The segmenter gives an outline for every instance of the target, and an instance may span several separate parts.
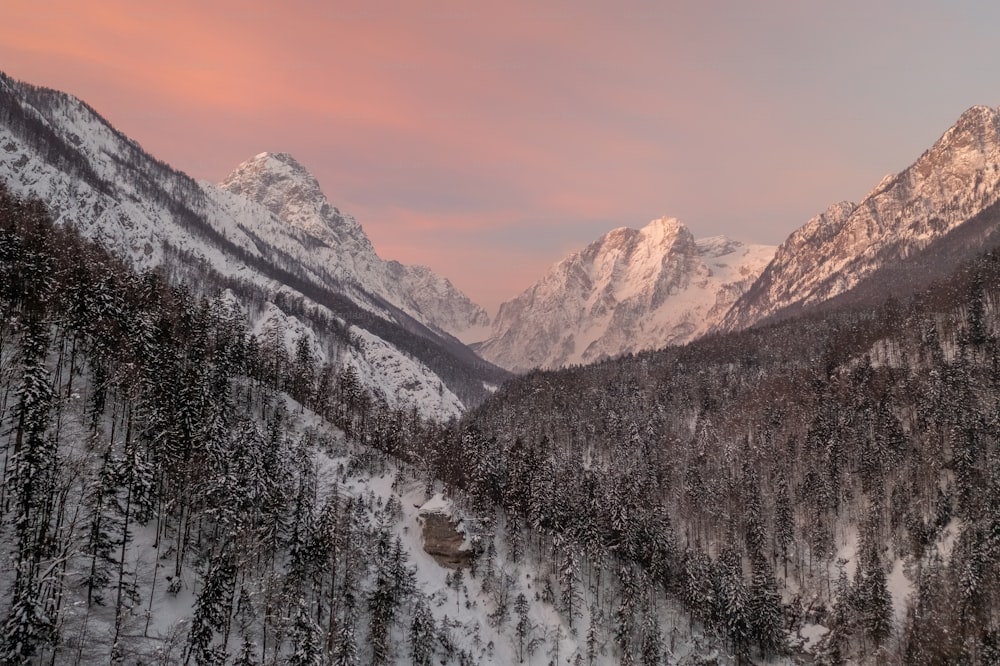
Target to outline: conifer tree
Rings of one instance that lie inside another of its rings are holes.
[[[19,663],[35,653],[37,649],[53,640],[54,621],[45,611],[40,577],[42,560],[48,555],[49,509],[55,469],[58,460],[53,441],[46,435],[54,396],[45,357],[48,347],[48,337],[43,321],[37,317],[28,317],[22,337],[22,376],[18,394],[13,454],[13,476],[7,481],[13,490],[14,508],[13,521],[16,544],[14,555],[14,579],[9,610],[2,626],[3,635],[0,639],[0,659],[12,663]]]
[[[411,622],[409,634],[410,657],[414,666],[430,666],[433,658],[436,629],[433,616],[425,601],[421,598],[416,602]]]
[[[212,560],[195,604],[195,608],[188,639],[189,646],[185,663],[189,663],[192,658],[199,664],[224,664],[226,660],[225,646],[212,646],[216,632],[222,631],[229,618],[230,609],[235,581],[235,567],[230,553],[224,551],[217,554]]]
[[[750,632],[764,657],[779,653],[785,646],[783,621],[784,621],[780,595],[773,576],[766,560],[758,559],[754,564],[749,594],[750,598],[749,603],[748,616],[750,620]]]
[[[648,612],[643,622],[640,662],[643,666],[657,666],[662,663],[665,647],[661,629],[654,613]]]
[[[574,620],[580,613],[580,607],[582,600],[579,588],[580,584],[579,563],[573,546],[568,546],[563,549],[563,556],[559,571],[559,578],[562,608],[568,619],[568,625],[572,631],[574,625]]]
[[[288,662],[290,666],[318,666],[322,663],[319,636],[319,630],[312,618],[304,599],[300,599],[294,621],[291,634],[293,649]]]
[[[876,646],[881,646],[891,633],[893,625],[893,614],[892,599],[888,589],[887,579],[878,554],[871,528],[862,531],[861,558],[859,565],[862,577],[860,585],[855,587],[857,606],[866,633]]]
[[[514,602],[514,610],[517,617],[517,622],[515,626],[515,634],[518,639],[518,658],[520,663],[524,663],[524,651],[526,643],[531,643],[532,624],[529,618],[529,604],[527,598],[523,593],[519,593]]]

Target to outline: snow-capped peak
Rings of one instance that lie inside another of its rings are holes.
[[[659,237],[671,235],[675,235],[681,230],[685,228],[683,224],[676,218],[672,217],[661,217],[651,221],[639,231],[646,237]]]
[[[494,324],[493,336],[479,347],[480,355],[512,370],[525,370],[535,367],[554,367],[597,360],[604,357],[685,342],[708,330],[756,277],[773,254],[773,246],[746,246],[723,235],[698,241],[677,218],[665,217],[654,220],[638,230],[625,227],[612,230],[580,252],[574,253],[553,266],[535,285],[501,307]]]
[[[349,242],[356,247],[350,249],[373,252],[370,241],[356,220],[330,204],[313,174],[288,153],[263,152],[239,165],[220,185],[223,189],[243,196],[262,205],[283,222],[307,233],[320,241],[335,244]]]
[[[257,224],[254,232],[318,275],[327,275],[344,285],[352,285],[391,304],[425,325],[457,337],[476,336],[489,321],[487,314],[449,281],[424,267],[405,265],[379,257],[362,227],[356,220],[330,203],[313,174],[288,153],[263,152],[241,164],[218,186],[224,191],[261,206],[278,224],[272,224],[266,220]]]
[[[392,406],[414,406],[428,417],[449,418],[460,413],[463,404],[431,366],[439,359],[455,359],[445,377],[459,376],[455,368],[468,368],[472,377],[481,364],[450,338],[436,336],[412,320],[443,330],[473,309],[472,318],[481,312],[446,281],[439,290],[425,288],[436,276],[417,274],[421,281],[411,280],[405,267],[391,270],[375,254],[357,222],[328,203],[314,177],[289,154],[262,153],[241,165],[226,181],[225,188],[198,182],[151,157],[83,102],[66,94],[15,81],[0,72],[0,105],[15,122],[0,121],[0,182],[16,195],[42,198],[56,222],[71,223],[82,233],[143,270],[170,262],[171,270],[211,290],[218,278],[256,291],[249,318],[253,325],[261,314],[283,312],[275,320],[304,335],[313,321],[327,324],[311,331],[317,349],[337,349],[336,362],[355,367],[364,385]],[[413,329],[424,337],[419,345],[405,346]],[[361,268],[373,267],[372,274],[356,270],[355,259]],[[411,291],[420,292],[421,302],[408,297]],[[384,287],[392,281],[395,292]]]
[[[792,305],[816,304],[844,293],[881,268],[898,262],[929,246],[988,207],[1000,201],[1000,111],[984,106],[974,106],[965,111],[947,131],[905,171],[885,177],[858,205],[841,202],[788,236],[759,280],[734,306],[722,324],[722,329],[733,330],[749,326]]]

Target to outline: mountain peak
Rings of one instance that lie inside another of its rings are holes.
[[[263,152],[242,163],[225,179],[219,184],[221,188],[245,197],[265,207],[281,221],[302,231],[327,244],[340,245],[349,242],[371,249],[370,241],[354,218],[345,214],[329,203],[315,176],[290,154],[282,152]]]
[[[806,306],[823,302],[850,290],[884,268],[897,266],[1000,201],[1000,112],[987,106],[974,106],[966,110],[942,136],[910,166],[895,175],[887,176],[857,205],[842,201],[791,234],[756,284],[735,305],[723,322],[722,329],[742,329],[792,306]]]
[[[264,207],[284,230],[288,234],[322,266],[322,272],[332,275],[343,282],[359,285],[424,323],[455,336],[478,335],[477,331],[488,324],[489,316],[448,280],[435,274],[429,269],[385,261],[378,256],[360,224],[351,216],[342,212],[328,201],[316,178],[289,153],[262,152],[241,164],[220,184],[221,188]],[[271,239],[272,232],[257,228],[258,233]]]
[[[282,152],[262,152],[240,165],[237,170],[245,166],[254,165],[261,169],[277,174],[282,174],[288,177],[296,176],[314,180],[312,174],[297,160],[290,153]]]
[[[759,274],[775,251],[770,246],[747,246],[722,236],[696,241],[690,231],[675,218],[664,217],[653,220],[639,230],[623,227],[610,231],[582,251],[571,254],[551,268],[538,282],[514,299],[503,304],[494,322],[492,337],[477,347],[481,356],[517,372],[536,367],[552,368],[574,363],[585,363],[623,353],[683,343],[707,331]]]
[[[923,161],[930,161],[933,167],[946,167],[948,163],[967,155],[982,155],[996,145],[1000,136],[1000,111],[986,106],[979,105],[971,107],[961,114],[954,124],[942,136],[926,154],[918,161],[918,165]]]
[[[287,188],[291,182],[310,190],[312,194],[322,195],[317,179],[308,170],[289,153],[279,152],[261,152],[237,166],[219,185],[225,189],[255,198],[252,194],[266,188],[273,188],[280,184]]]
[[[969,125],[982,125],[996,119],[998,115],[997,109],[984,105],[974,105],[961,114],[955,124],[956,126]]]
[[[667,217],[662,217],[653,220],[639,231],[640,237],[648,242],[660,245],[672,244],[678,240],[682,240],[686,241],[693,240],[690,233],[687,229],[677,218]]]
[[[685,227],[676,217],[661,217],[651,220],[641,231],[652,231],[656,230],[671,231]]]

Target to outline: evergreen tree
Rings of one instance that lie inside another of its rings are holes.
[[[240,652],[233,666],[255,666],[259,663],[254,659],[255,646],[250,642],[245,640],[242,645]]]
[[[312,618],[308,608],[304,600],[300,600],[298,606],[291,634],[293,650],[288,662],[290,666],[318,666],[322,663],[319,636],[319,630]]]
[[[311,341],[309,337],[304,333],[295,340],[295,347],[288,379],[288,391],[291,396],[302,405],[311,405],[316,373]]]
[[[857,603],[866,633],[876,646],[881,646],[891,633],[893,624],[893,614],[892,599],[888,589],[886,574],[880,560],[871,530],[864,530],[862,538],[862,556],[859,565],[862,569],[861,585],[855,588]]]
[[[758,560],[754,565],[749,594],[750,595],[748,616],[750,620],[750,632],[764,657],[779,653],[785,646],[782,605],[774,578],[765,560]]]
[[[592,605],[590,609],[590,620],[586,636],[586,647],[587,663],[592,666],[595,662],[598,656],[599,645],[598,644],[598,633],[600,621],[600,610],[598,606]]]
[[[750,597],[742,577],[741,555],[734,547],[728,546],[723,548],[716,563],[715,583],[717,608],[715,614],[731,641],[738,657],[744,657],[752,640],[750,610]]]
[[[213,558],[209,569],[204,576],[203,585],[195,604],[194,615],[188,637],[188,651],[185,664],[193,658],[197,664],[225,664],[226,654],[224,646],[212,646],[215,634],[223,629],[229,617],[236,572],[231,555],[227,552],[221,552]]]
[[[684,567],[684,582],[682,590],[682,598],[693,619],[697,619],[706,627],[711,623],[716,602],[714,589],[712,584],[711,561],[702,550],[689,548],[685,554]]]
[[[789,495],[788,482],[784,475],[780,474],[776,483],[775,500],[775,524],[774,529],[775,539],[780,550],[784,571],[784,578],[788,578],[788,549],[794,542],[794,516]]]
[[[0,639],[0,659],[10,663],[19,663],[32,655],[40,647],[54,640],[54,622],[45,610],[40,577],[42,560],[49,556],[50,500],[58,457],[53,441],[47,434],[54,397],[49,372],[45,364],[45,355],[48,349],[48,335],[40,318],[31,317],[26,321],[22,341],[22,376],[18,394],[13,450],[13,476],[5,482],[12,488],[15,502],[13,519],[16,547],[14,554],[14,579],[11,605],[2,626],[3,635]]]
[[[651,612],[647,614],[643,623],[640,662],[644,666],[657,666],[662,663],[665,647],[662,633],[654,613]]]
[[[580,582],[578,559],[572,545],[563,549],[564,555],[559,570],[559,578],[561,593],[562,610],[567,615],[569,627],[573,629],[575,619],[580,613],[580,606],[582,600],[579,588]]]
[[[414,666],[430,666],[433,659],[436,630],[434,618],[425,601],[421,598],[417,602],[414,609],[409,635],[410,657]]]
[[[518,640],[518,658],[520,663],[524,663],[524,651],[526,642],[531,643],[532,624],[529,618],[529,604],[527,598],[523,593],[519,593],[514,602],[514,610],[517,617],[517,622],[515,626],[515,634]]]
[[[615,641],[622,654],[622,659],[631,662],[632,651],[631,647],[633,635],[635,630],[635,618],[639,597],[639,593],[635,573],[629,568],[623,566],[620,571],[621,589],[619,603],[614,614],[614,625],[613,630]]]

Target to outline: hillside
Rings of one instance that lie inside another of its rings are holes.
[[[256,328],[266,324],[257,313],[281,311],[280,320],[295,319],[293,326],[318,337],[324,357],[353,368],[365,385],[393,404],[408,405],[445,419],[482,399],[506,374],[482,361],[445,330],[476,324],[483,315],[446,281],[421,270],[379,260],[359,225],[329,204],[312,176],[299,166],[290,174],[277,159],[264,160],[270,168],[256,173],[274,189],[268,201],[277,211],[208,183],[200,183],[152,157],[83,102],[61,92],[31,86],[0,74],[0,179],[16,195],[41,197],[57,222],[71,225],[128,261],[139,270],[163,265],[174,282],[183,282],[209,297],[227,288],[243,300]],[[359,247],[366,252],[356,258],[367,270],[348,270],[330,259],[346,241],[340,265]],[[401,271],[416,277],[412,285],[395,279]],[[420,298],[406,297],[406,286],[420,292]],[[301,220],[289,220],[289,211],[295,209]],[[364,285],[361,280],[382,274],[381,278]],[[244,173],[244,188],[250,187],[252,178]],[[344,334],[331,335],[331,324]],[[384,286],[396,285],[391,294]]]
[[[993,612],[1000,595],[995,547],[989,537],[998,526],[1000,446],[996,438],[1000,388],[997,306],[1000,301],[1000,253],[993,247],[912,295],[871,304],[849,303],[734,334],[712,335],[679,348],[643,353],[560,372],[534,372],[510,382],[465,421],[461,462],[441,474],[465,480],[470,489],[573,541],[642,565],[662,587],[683,599],[695,625],[726,637],[737,652],[767,645],[753,591],[770,583],[780,596],[792,642],[798,635],[822,663],[994,663],[998,625]]]
[[[643,572],[620,573],[597,553],[583,552],[433,477],[445,452],[431,444],[447,437],[447,428],[387,405],[365,390],[350,369],[336,374],[317,362],[305,337],[291,358],[283,357],[284,341],[250,334],[245,313],[231,299],[199,299],[153,272],[139,273],[65,226],[54,226],[41,203],[16,200],[0,188],[0,444],[5,455],[0,493],[0,546],[13,566],[0,569],[0,584],[11,593],[1,608],[0,661],[11,664],[265,664],[507,664],[544,659],[615,663],[612,617],[642,618],[645,652],[697,657],[717,654],[710,640],[680,627],[667,634],[661,627],[676,625],[680,607],[660,593],[639,592]],[[457,567],[430,556],[426,524],[458,534]]]

